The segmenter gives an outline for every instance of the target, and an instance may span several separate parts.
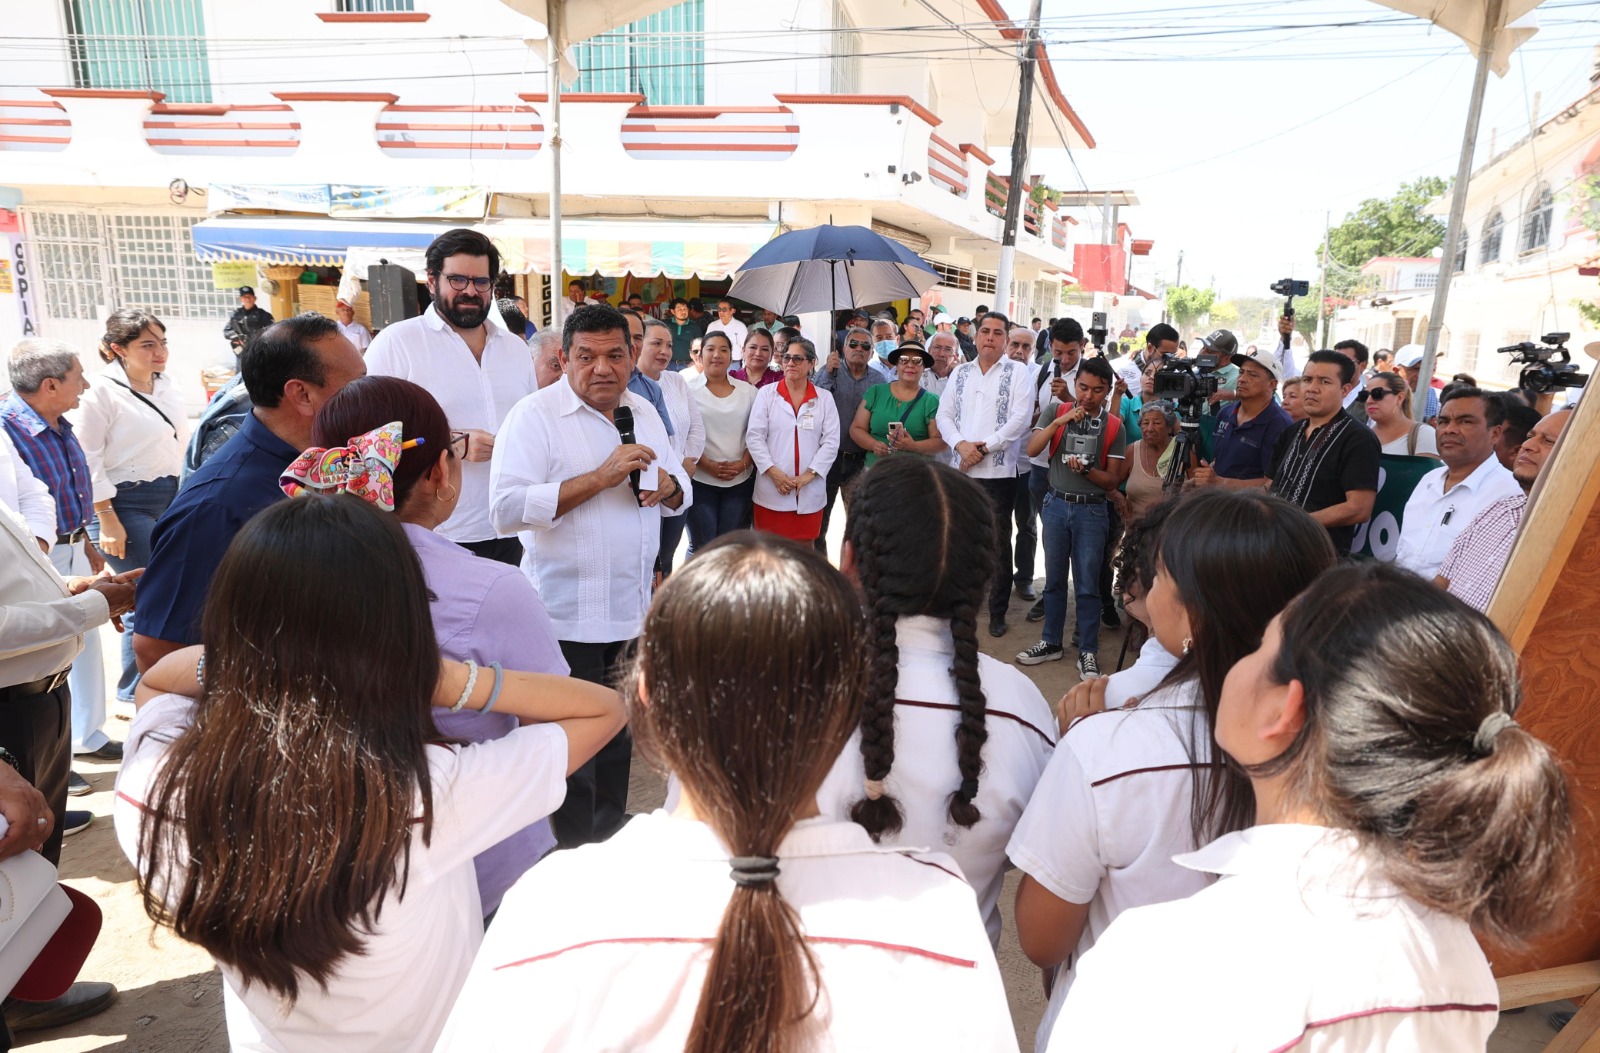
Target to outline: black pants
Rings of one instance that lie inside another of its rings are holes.
[[[524,553],[520,540],[513,538],[493,538],[480,541],[459,543],[465,549],[479,557],[494,560],[515,567],[520,565]]]
[[[826,477],[826,499],[821,530],[814,544],[815,550],[827,554],[827,539],[832,510],[837,496],[865,467],[865,452],[853,453],[841,451],[837,456]]]
[[[55,824],[50,836],[38,851],[51,864],[59,864],[62,845],[71,757],[71,703],[68,683],[64,680],[55,691],[21,697],[0,705],[0,744],[16,757],[22,777],[38,789],[55,816]]]
[[[979,478],[975,480],[990,497],[994,518],[995,546],[994,564],[990,586],[988,607],[991,620],[1003,620],[1007,612],[1012,584],[1011,575],[1012,550],[1011,540],[1013,512],[1018,486],[1018,476],[1012,475],[1004,478]]]
[[[550,817],[553,832],[561,848],[570,848],[606,840],[624,825],[630,777],[632,739],[629,729],[624,727],[597,754],[568,777],[566,799]],[[607,643],[557,641],[574,678],[598,684],[612,684],[618,666],[632,650],[632,640]]]
[[[1031,472],[1018,476],[1012,511],[1015,524],[1014,562],[1014,581],[1017,586],[1031,585],[1035,577],[1035,560],[1038,538],[1037,509],[1034,496],[1030,491]]]

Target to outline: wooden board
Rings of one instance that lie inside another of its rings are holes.
[[[1581,891],[1570,916],[1527,949],[1513,953],[1485,945],[1496,975],[1502,977],[1600,959],[1600,904],[1593,892],[1600,886],[1600,456],[1600,381],[1574,412],[1532,495],[1530,507],[1488,612],[1517,650],[1523,663],[1524,701],[1517,722],[1557,749],[1571,777],[1581,860]]]

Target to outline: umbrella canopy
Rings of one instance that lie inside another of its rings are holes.
[[[1486,35],[1485,30],[1493,0],[1373,0],[1379,5],[1427,20],[1461,39],[1476,58],[1483,52]],[[1489,66],[1495,74],[1502,77],[1508,72],[1510,56],[1522,43],[1538,31],[1537,21],[1523,18],[1539,5],[1540,0],[1500,0],[1493,26],[1488,29],[1488,39],[1494,45]]]
[[[729,295],[782,315],[850,308],[922,296],[940,280],[931,266],[902,245],[865,227],[825,225],[783,233],[752,255],[736,273]]]

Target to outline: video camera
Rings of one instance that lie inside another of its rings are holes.
[[[1172,355],[1165,356],[1163,363],[1154,376],[1154,398],[1175,403],[1182,427],[1198,428],[1198,422],[1211,396],[1219,390],[1219,378],[1214,374],[1221,361],[1217,354],[1206,352],[1191,360]]]
[[[1584,386],[1588,377],[1580,372],[1577,365],[1570,363],[1570,353],[1564,345],[1570,338],[1570,332],[1546,333],[1542,338],[1542,345],[1527,341],[1499,348],[1498,353],[1513,355],[1512,362],[1528,365],[1519,375],[1519,387],[1533,394],[1542,395],[1559,388],[1574,388]]]
[[[1293,298],[1309,295],[1310,285],[1309,280],[1296,280],[1289,277],[1275,282],[1270,287],[1270,291],[1287,299],[1282,314],[1292,322],[1294,317]],[[1282,338],[1282,346],[1286,348],[1290,346],[1291,337],[1285,334]]]

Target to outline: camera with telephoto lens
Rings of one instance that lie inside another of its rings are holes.
[[[1564,345],[1570,338],[1570,332],[1547,333],[1541,338],[1542,345],[1527,341],[1499,348],[1499,353],[1513,355],[1512,364],[1526,364],[1519,378],[1519,387],[1533,394],[1542,395],[1560,388],[1584,387],[1588,377],[1579,371],[1578,366],[1570,363],[1570,353]]]
[[[1219,390],[1219,378],[1214,374],[1220,363],[1219,355],[1207,352],[1191,360],[1172,355],[1165,356],[1162,366],[1154,376],[1153,397],[1175,404],[1180,421],[1184,427],[1196,427],[1211,396]]]

